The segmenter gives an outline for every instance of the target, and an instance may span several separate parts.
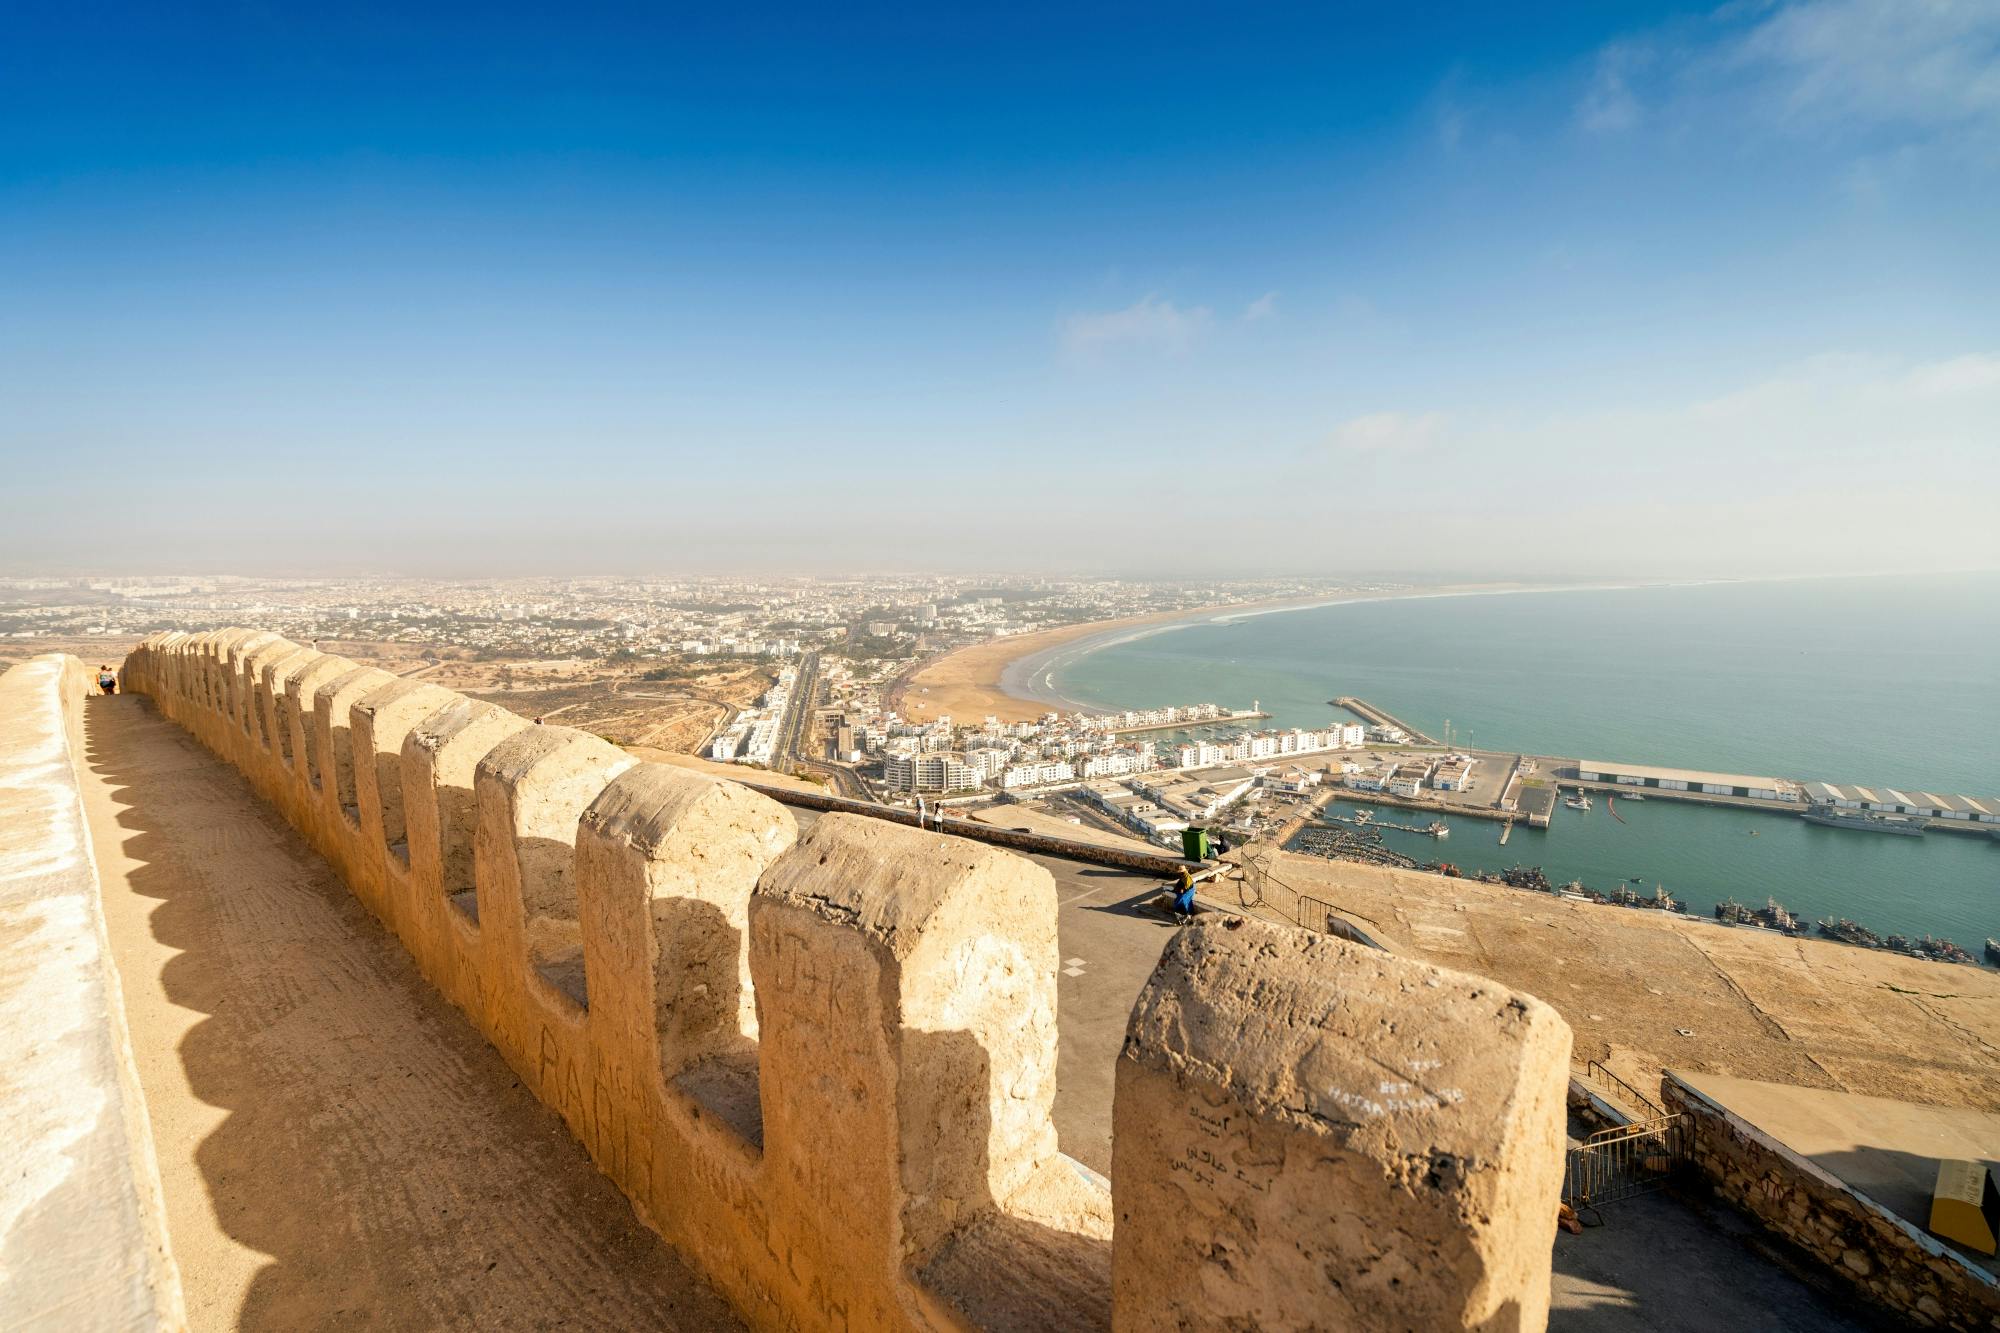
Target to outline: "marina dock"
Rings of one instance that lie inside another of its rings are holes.
[[[1227,726],[1271,718],[1271,714],[1264,711],[1252,710],[1232,713],[1227,716],[1197,721],[1176,721],[1152,723],[1108,729],[1112,735],[1127,735],[1151,732],[1191,730]]]

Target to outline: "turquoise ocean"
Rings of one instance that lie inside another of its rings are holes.
[[[2000,573],[1909,579],[1829,579],[1414,597],[1225,616],[1093,636],[1015,664],[1006,678],[1012,690],[1068,706],[1119,708],[1210,701],[1245,708],[1254,700],[1281,725],[1321,724],[1338,714],[1330,699],[1356,695],[1428,732],[1480,748],[2000,797]],[[1538,864],[1557,883],[1575,879],[1605,892],[1636,877],[1648,892],[1656,882],[1704,916],[1724,897],[1758,907],[1773,897],[1804,917],[1850,917],[1882,933],[1946,935],[1978,954],[1984,937],[2000,937],[2000,840],[1946,832],[1903,838],[1823,828],[1790,818],[1653,800],[1585,813],[1561,809],[1549,831],[1518,830],[1503,848],[1491,823],[1459,819],[1448,842],[1389,834],[1398,850],[1479,870]]]

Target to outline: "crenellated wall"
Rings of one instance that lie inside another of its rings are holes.
[[[315,845],[629,1197],[638,1214],[706,1273],[756,1326],[821,1328],[1330,1326],[1542,1327],[1560,1177],[1569,1031],[1548,1007],[1482,980],[1234,917],[1179,932],[1137,1005],[1119,1065],[1112,1185],[1060,1154],[1050,1115],[1056,1079],[1056,895],[1047,870],[1006,850],[844,813],[823,814],[803,838],[784,806],[734,783],[635,759],[598,739],[246,629],[152,637],[126,660],[125,681],[233,765]]]

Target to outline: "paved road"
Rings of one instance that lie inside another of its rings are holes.
[[[818,757],[806,755],[804,741],[815,711],[819,684],[819,653],[810,651],[801,658],[773,755],[773,767],[782,770],[792,763],[803,759]]]
[[[624,1199],[455,1009],[446,1004],[326,866],[243,781],[138,697],[89,699],[84,797],[105,886],[105,914],[129,1010],[132,1041],[149,1109],[191,1324],[196,1330],[385,1327],[704,1329],[735,1326],[728,1308],[633,1216]]]

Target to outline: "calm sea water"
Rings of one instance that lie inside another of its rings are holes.
[[[1200,623],[1122,641],[1093,641],[1025,666],[1013,683],[1083,704],[1120,708],[1209,700],[1241,707],[1256,699],[1280,726],[1324,723],[1336,695],[1357,695],[1426,731],[1485,748],[2000,797],[2000,574],[1922,580],[1823,580],[1374,601]],[[1447,844],[1412,838],[1399,849],[1480,869],[1540,864],[1551,878],[1608,890],[1636,875],[1648,891],[1656,881],[1704,915],[1723,897],[1758,905],[1773,896],[1803,916],[1850,916],[1884,933],[1944,934],[1973,949],[2000,932],[2000,841],[1935,831],[1920,840],[1826,829],[1772,816],[1653,800],[1619,803],[1620,825],[1600,803],[1588,814],[1562,809],[1547,832],[1519,829],[1503,849],[1491,824],[1459,819]]]

